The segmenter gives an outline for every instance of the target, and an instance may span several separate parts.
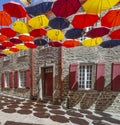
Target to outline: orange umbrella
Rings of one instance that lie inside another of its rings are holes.
[[[7,38],[5,35],[0,34],[0,42],[5,41]]]
[[[4,11],[0,11],[0,25],[3,26],[8,26],[13,23],[12,22],[10,15]]]
[[[32,49],[37,47],[36,43],[35,45],[33,41],[30,42],[26,42],[24,43],[26,47],[27,45],[27,47]]]
[[[31,34],[20,34],[19,37],[20,40],[25,41],[33,41],[34,39],[34,37],[32,36],[29,35]]]
[[[17,46],[12,46],[9,50],[13,52],[18,52],[19,50],[19,49],[15,47]]]
[[[81,45],[80,44],[80,41],[75,39],[68,39],[64,41],[62,45],[67,48],[71,48],[77,46]]]

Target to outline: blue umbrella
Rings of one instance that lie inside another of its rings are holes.
[[[120,40],[109,40],[102,42],[100,45],[101,47],[106,48],[112,48],[116,46],[120,45]]]
[[[42,39],[39,38],[37,39],[36,40],[35,38],[34,43],[39,46],[43,46],[47,44],[48,43],[47,40],[40,38]]]
[[[65,32],[65,37],[69,39],[75,39],[81,37],[82,37],[83,29],[77,28],[73,28],[69,30],[67,30],[66,34]]]
[[[28,14],[30,15],[37,16],[45,13],[51,10],[51,9],[53,2],[52,1],[54,0],[36,0],[36,1],[26,7],[25,8]]]
[[[53,28],[54,29],[61,29],[59,30],[69,27],[70,23],[67,19],[61,17],[57,17],[52,19],[49,21],[49,26]]]

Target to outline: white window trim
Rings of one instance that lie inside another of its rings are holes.
[[[10,79],[8,80],[9,84],[8,82],[7,84],[7,77],[10,78],[9,74],[10,76],[10,72],[8,71],[7,70],[4,74],[4,78],[5,88],[9,88],[11,86],[9,85],[10,83]],[[6,72],[7,74],[9,76],[6,76]]]

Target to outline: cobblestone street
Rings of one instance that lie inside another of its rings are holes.
[[[98,112],[87,110],[68,109],[63,109],[61,106],[37,102],[33,102],[29,100],[21,99],[17,99],[12,97],[8,97],[1,95],[0,96],[0,119],[1,125],[62,125],[60,124],[67,125],[120,125],[120,114],[109,113],[103,112]]]

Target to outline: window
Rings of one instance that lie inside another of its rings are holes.
[[[26,51],[24,50],[18,52],[18,57],[21,57],[26,55]]]
[[[24,70],[20,70],[22,71],[19,71],[19,88],[24,88],[26,84],[26,72]]]
[[[87,90],[92,88],[92,78],[93,70],[92,72],[93,66],[94,65],[89,65],[85,64],[87,65],[81,65],[80,64],[79,69],[78,73],[79,71],[78,78],[78,89],[86,89]]]
[[[4,61],[9,61],[10,60],[10,56],[8,55],[4,57],[3,60]]]
[[[27,22],[27,18],[19,18],[21,19],[17,19],[25,23]]]
[[[9,86],[9,81],[10,77],[9,76],[9,72],[5,72],[4,77],[5,88],[8,88]]]

